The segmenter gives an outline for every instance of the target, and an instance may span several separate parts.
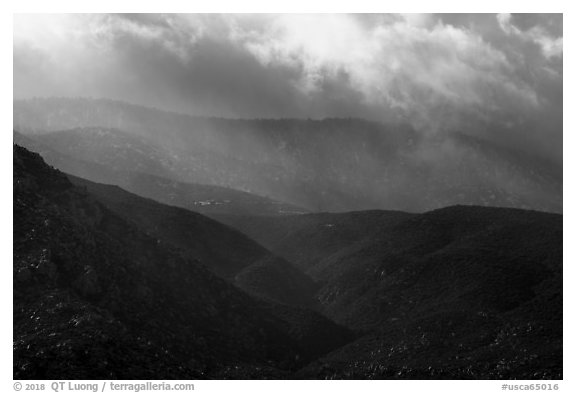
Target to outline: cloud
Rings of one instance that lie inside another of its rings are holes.
[[[563,54],[563,37],[553,37],[547,32],[543,26],[539,25],[533,26],[526,30],[523,30],[515,26],[512,22],[512,14],[498,14],[497,17],[501,29],[507,34],[517,36],[524,40],[531,41],[540,46],[542,53],[546,58],[557,57],[561,57]]]
[[[561,149],[562,59],[562,15],[415,14],[401,15],[324,14],[320,15],[181,15],[169,14],[69,15],[16,15],[14,27],[14,97],[53,95],[103,96],[195,114],[247,117],[298,117],[355,116],[387,121],[408,121],[421,130],[429,132],[467,128],[486,134],[509,133],[557,155]]]

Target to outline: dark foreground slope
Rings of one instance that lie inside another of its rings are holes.
[[[346,214],[317,214],[286,218],[261,218],[221,217],[288,259],[293,258],[301,269],[311,274],[323,284],[317,294],[324,313],[339,323],[366,332],[365,336],[306,367],[299,376],[324,378],[562,378],[562,216],[525,210],[456,206],[416,215],[387,212],[362,212]]]
[[[317,356],[345,343],[349,336],[345,330],[308,311],[295,311],[287,306],[275,306],[254,299],[214,275],[197,261],[183,257],[180,252],[140,229],[98,202],[88,192],[71,184],[67,177],[46,165],[39,156],[14,145],[14,378],[87,379],[107,378],[130,379],[233,377],[256,378],[279,377]],[[325,342],[313,348],[308,344],[321,336]],[[288,316],[283,317],[277,309],[288,310]]]

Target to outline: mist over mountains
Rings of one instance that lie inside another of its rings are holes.
[[[559,162],[562,156],[563,53],[563,14],[194,14],[21,14],[14,17],[14,98],[91,96],[115,99],[200,116],[221,116],[229,118],[362,118],[380,122],[407,123],[427,135],[445,131],[466,133],[518,147]]]
[[[311,211],[344,211],[382,208],[419,212],[455,204],[514,207],[561,212],[562,200],[562,167],[551,160],[463,133],[450,133],[425,136],[406,125],[385,124],[356,119],[299,120],[239,120],[191,117],[107,100],[53,98],[14,102],[15,129],[41,144],[65,156],[122,171],[142,173],[180,182],[223,186],[267,197]],[[118,180],[106,179],[108,183],[122,185]]]

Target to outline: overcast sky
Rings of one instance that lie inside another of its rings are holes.
[[[432,133],[447,129],[474,128],[487,133],[507,134],[530,141],[555,158],[561,157],[562,135],[563,32],[561,15],[458,14],[442,15],[285,15],[16,15],[14,21],[14,97],[51,96],[85,96],[113,98],[192,114],[234,117],[362,117],[384,121],[408,121],[419,129]]]

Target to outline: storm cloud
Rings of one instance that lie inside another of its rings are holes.
[[[563,50],[562,15],[457,14],[441,15],[314,14],[310,15],[156,15],[70,15],[16,15],[14,22],[14,98],[26,98],[36,96],[85,96],[113,98],[196,115],[235,117],[360,117],[389,122],[408,121],[417,129],[432,134],[446,130],[463,130],[521,146],[559,162],[562,154],[562,64]]]

